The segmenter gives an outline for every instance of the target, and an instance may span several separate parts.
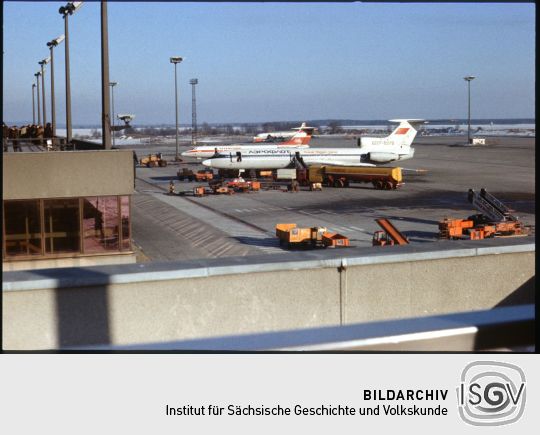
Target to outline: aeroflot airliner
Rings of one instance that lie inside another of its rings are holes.
[[[266,142],[282,142],[287,139],[295,135],[295,130],[301,130],[307,128],[305,122],[303,122],[300,127],[291,129],[290,131],[267,132],[258,134],[253,138],[253,142],[257,143]]]
[[[358,166],[374,166],[380,164],[409,159],[414,156],[414,149],[411,145],[417,133],[416,128],[412,126],[425,122],[420,119],[397,119],[390,122],[399,122],[398,126],[389,136],[381,138],[371,137],[361,138],[360,148],[293,148],[287,149],[279,148],[267,149],[251,148],[244,151],[234,151],[215,154],[212,158],[202,161],[203,165],[214,168],[233,169],[278,169],[296,166],[296,161],[306,166],[315,165]]]
[[[315,127],[308,127],[304,122],[292,136],[288,141],[279,143],[263,145],[252,144],[252,145],[241,144],[221,145],[214,146],[208,145],[195,147],[180,154],[187,157],[205,158],[212,157],[219,154],[226,154],[239,152],[244,153],[250,150],[269,151],[279,149],[298,149],[309,148],[309,144]]]

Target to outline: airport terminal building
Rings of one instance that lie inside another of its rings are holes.
[[[31,152],[3,153],[3,271],[15,270],[98,265],[105,264],[132,263],[136,260],[131,243],[131,224],[130,199],[134,189],[134,172],[132,152],[116,150],[99,151],[55,152]]]

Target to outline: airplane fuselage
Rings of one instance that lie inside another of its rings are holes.
[[[301,159],[304,164],[308,166],[315,165],[368,166],[395,161],[410,159],[414,154],[414,149],[409,147],[385,147],[382,153],[380,147],[372,147],[366,146],[361,148],[312,148],[272,149],[265,150],[253,149],[247,150],[238,154],[234,152],[220,155],[204,161],[203,165],[215,168],[232,169],[279,169],[289,167],[294,164],[293,159]]]
[[[195,157],[199,159],[204,158],[212,158],[216,153],[221,154],[228,154],[230,153],[235,154],[240,151],[243,154],[250,151],[250,150],[267,151],[278,149],[288,150],[293,149],[300,149],[309,148],[309,145],[298,145],[294,144],[288,145],[248,145],[235,144],[231,145],[205,146],[200,146],[183,152],[181,155],[187,157]]]

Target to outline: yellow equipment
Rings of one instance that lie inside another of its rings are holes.
[[[162,158],[162,154],[160,153],[156,153],[158,154],[149,154],[149,155],[145,157],[140,159],[140,163],[142,166],[151,167],[163,167],[167,166],[167,161]]]

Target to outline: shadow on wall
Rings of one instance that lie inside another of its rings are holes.
[[[533,351],[533,345],[535,342],[535,327],[528,328],[524,331],[522,323],[515,322],[507,325],[503,330],[502,334],[507,337],[504,341],[510,343],[511,347],[501,350],[506,351],[528,352]],[[533,276],[513,292],[498,303],[492,308],[497,308],[522,305],[535,304],[535,276]],[[495,338],[489,329],[485,329],[477,334],[475,340],[475,349],[486,349],[484,350],[494,349],[492,343]],[[499,331],[499,339],[502,338]]]
[[[509,306],[529,304],[535,304],[535,276],[532,276],[531,278],[502,300],[493,307],[495,308]]]
[[[55,298],[57,327],[57,347],[61,347],[85,344],[111,344],[109,317],[108,290],[109,275],[92,269],[88,267],[84,268],[72,268],[36,270],[32,272],[58,281],[58,287],[62,287],[62,281],[75,280],[84,287],[68,287],[55,289]],[[93,283],[97,284],[89,287]]]

